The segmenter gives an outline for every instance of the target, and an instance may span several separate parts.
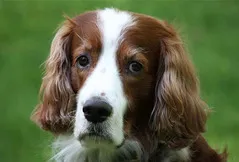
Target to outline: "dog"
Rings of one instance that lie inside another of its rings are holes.
[[[208,112],[208,106],[200,97],[198,80],[193,66],[186,51],[183,43],[177,31],[168,23],[150,16],[111,8],[106,8],[101,10],[91,11],[81,14],[73,18],[67,18],[58,30],[52,42],[50,54],[46,62],[46,70],[40,91],[41,101],[32,114],[32,118],[42,129],[52,132],[56,137],[53,147],[56,153],[51,160],[69,162],[121,162],[125,161],[152,162],[226,162],[227,156],[227,150],[220,154],[210,147],[202,135],[204,131]]]

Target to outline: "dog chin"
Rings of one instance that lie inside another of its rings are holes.
[[[107,148],[112,149],[120,147],[123,144],[118,145],[114,143],[113,139],[107,135],[105,135],[94,133],[90,132],[92,133],[86,133],[80,134],[78,139],[82,146],[86,147],[87,148]]]

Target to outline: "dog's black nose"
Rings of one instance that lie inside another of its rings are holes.
[[[99,123],[104,121],[111,115],[112,111],[112,107],[106,102],[100,99],[93,99],[86,101],[86,102],[83,108],[84,115],[87,120],[93,123]]]

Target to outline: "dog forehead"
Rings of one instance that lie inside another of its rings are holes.
[[[124,31],[131,26],[135,25],[134,24],[133,18],[131,14],[127,12],[114,9],[107,9],[99,11],[98,16],[98,26],[101,32],[102,36],[102,40],[106,47],[109,46],[110,46],[115,43],[118,43],[123,39]]]
[[[74,35],[72,44],[73,50],[83,43],[87,43],[90,47],[99,51],[106,50],[112,47],[122,51],[121,47],[122,48],[127,46],[131,48],[131,47],[142,48],[148,51],[152,51],[154,53],[158,51],[161,36],[165,34],[163,33],[164,27],[164,22],[150,16],[145,15],[131,12],[118,10],[113,8],[106,8],[106,9],[87,12],[79,15],[72,19],[77,25],[74,29],[75,34]]]
[[[115,43],[119,45],[126,40],[127,43],[133,47],[144,47],[152,50],[158,48],[160,39],[168,32],[164,33],[166,27],[166,23],[153,17],[147,15],[124,11],[119,10],[111,8],[106,8],[108,9],[101,10],[97,12],[97,24],[101,34],[102,42],[105,46],[107,45],[111,45]]]
[[[101,45],[100,48],[102,48],[106,49],[113,46],[118,47],[118,46],[123,38],[124,33],[129,27],[134,25],[133,17],[132,14],[126,11],[122,11],[112,8],[105,8],[107,9],[93,11],[84,13],[77,16],[72,19],[72,22],[74,26],[73,31],[74,31],[73,36],[73,44],[73,49],[79,45],[84,41],[94,46],[96,44]]]

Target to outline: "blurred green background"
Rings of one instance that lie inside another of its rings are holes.
[[[0,122],[0,162],[43,162],[50,158],[51,151],[50,147],[52,136],[48,133],[42,131],[29,120],[29,117],[38,100],[38,91],[40,86],[43,69],[40,66],[44,61],[48,54],[51,41],[55,30],[59,23],[63,21],[63,13],[73,16],[87,10],[113,6],[118,8],[151,15],[168,21],[176,26],[181,32],[191,54],[199,75],[201,86],[202,96],[214,111],[211,115],[207,125],[208,130],[205,135],[212,146],[221,149],[227,144],[230,154],[230,158],[229,162],[238,162],[239,133],[239,59],[239,1],[168,1],[150,0],[144,1],[134,0],[82,1],[78,0],[70,1],[57,0],[51,1],[25,1],[0,1],[0,102],[1,113]]]

